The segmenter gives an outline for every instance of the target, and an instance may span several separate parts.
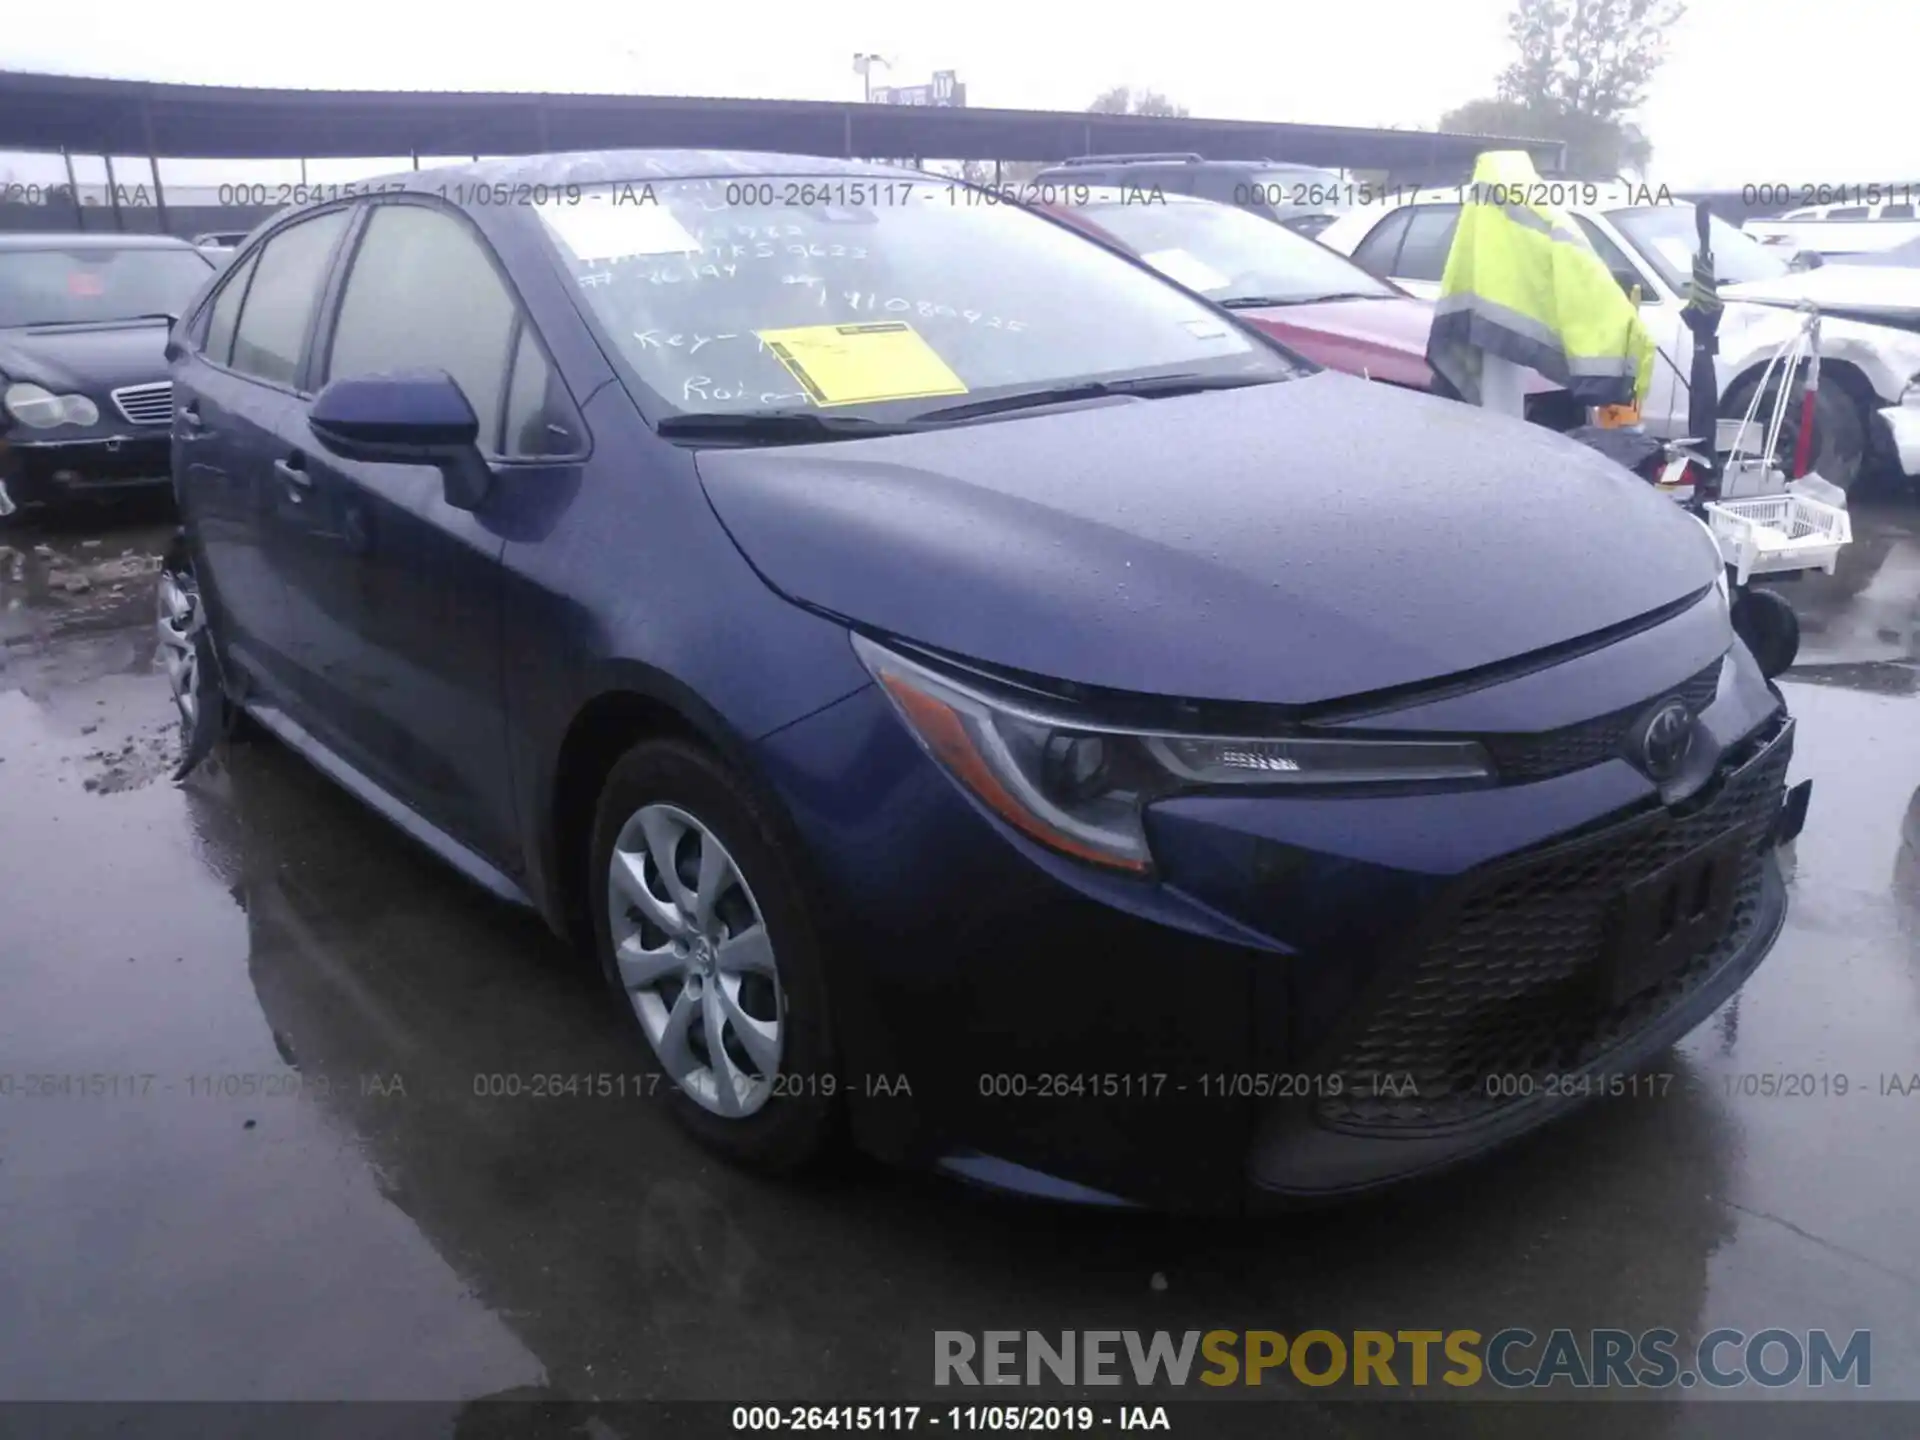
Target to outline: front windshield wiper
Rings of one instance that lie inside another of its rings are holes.
[[[919,423],[947,423],[1018,410],[1111,396],[1129,396],[1159,398],[1210,390],[1229,389],[1276,382],[1289,375],[1204,375],[1193,371],[1113,380],[1065,384],[924,411],[915,417]]]
[[[876,420],[859,416],[825,414],[798,410],[729,412],[686,412],[663,417],[656,431],[665,438],[703,439],[748,444],[800,443],[910,433],[922,427],[913,422]]]
[[[1224,309],[1258,308],[1277,308],[1355,300],[1397,298],[1388,292],[1332,292],[1302,297],[1239,296],[1215,301]]]

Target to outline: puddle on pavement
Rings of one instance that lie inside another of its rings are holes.
[[[1802,626],[1801,654],[1792,678],[1891,695],[1920,693],[1920,541],[1914,505],[1882,500],[1853,509],[1855,539],[1841,554],[1835,575],[1810,574],[1774,587],[1797,610]]]

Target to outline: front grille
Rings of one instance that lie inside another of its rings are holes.
[[[1399,1133],[1437,1130],[1480,1121],[1530,1095],[1507,1093],[1492,1078],[1561,1076],[1588,1067],[1668,1012],[1750,938],[1759,920],[1769,822],[1781,803],[1792,746],[1782,715],[1725,761],[1718,788],[1702,801],[1581,840],[1558,843],[1466,882],[1442,922],[1367,1014],[1329,1069],[1342,1077],[1341,1091],[1317,1106],[1322,1122],[1347,1130]],[[1655,986],[1609,1011],[1595,1006],[1593,983],[1612,907],[1625,888],[1737,827],[1754,826],[1726,933]]]
[[[141,425],[170,425],[172,416],[172,385],[168,380],[118,388],[111,392],[111,398],[122,416],[130,423]]]
[[[1487,735],[1479,737],[1502,779],[1511,783],[1526,783],[1546,779],[1590,766],[1615,755],[1622,754],[1635,722],[1645,715],[1656,700],[1677,694],[1697,714],[1709,707],[1717,694],[1724,655],[1674,689],[1613,713],[1552,731],[1526,735]]]
[[[95,486],[109,487],[149,482],[166,483],[170,474],[170,435],[158,432],[109,442],[86,441],[63,444],[14,445],[10,453],[16,492],[38,500],[64,491]]]

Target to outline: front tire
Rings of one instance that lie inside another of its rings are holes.
[[[678,740],[636,744],[611,770],[599,800],[591,843],[591,899],[598,957],[606,979],[670,1086],[667,1102],[680,1123],[710,1148],[748,1167],[775,1173],[795,1170],[819,1158],[831,1142],[839,1113],[837,1073],[819,948],[798,878],[782,854],[774,825],[748,789],[708,753]]]
[[[1838,377],[1824,376],[1816,394],[1814,449],[1811,466],[1817,474],[1843,491],[1852,489],[1865,467],[1868,444],[1868,417],[1857,395]],[[1790,468],[1797,446],[1801,415],[1798,396],[1801,377],[1796,374],[1787,412],[1782,422],[1776,458],[1782,468]],[[1757,377],[1749,377],[1730,389],[1722,403],[1721,416],[1736,420],[1744,418],[1757,384]],[[1772,416],[1780,381],[1777,374],[1757,409],[1753,423],[1763,436]]]
[[[1752,654],[1763,675],[1770,680],[1786,672],[1797,658],[1801,632],[1797,614],[1785,598],[1772,590],[1748,589],[1736,595],[1731,614],[1733,628]]]

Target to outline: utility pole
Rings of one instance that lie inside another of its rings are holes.
[[[883,56],[876,53],[866,54],[856,53],[853,60],[853,70],[863,78],[865,103],[871,103],[872,91],[870,70],[872,65],[877,63],[890,69],[890,62]]]

